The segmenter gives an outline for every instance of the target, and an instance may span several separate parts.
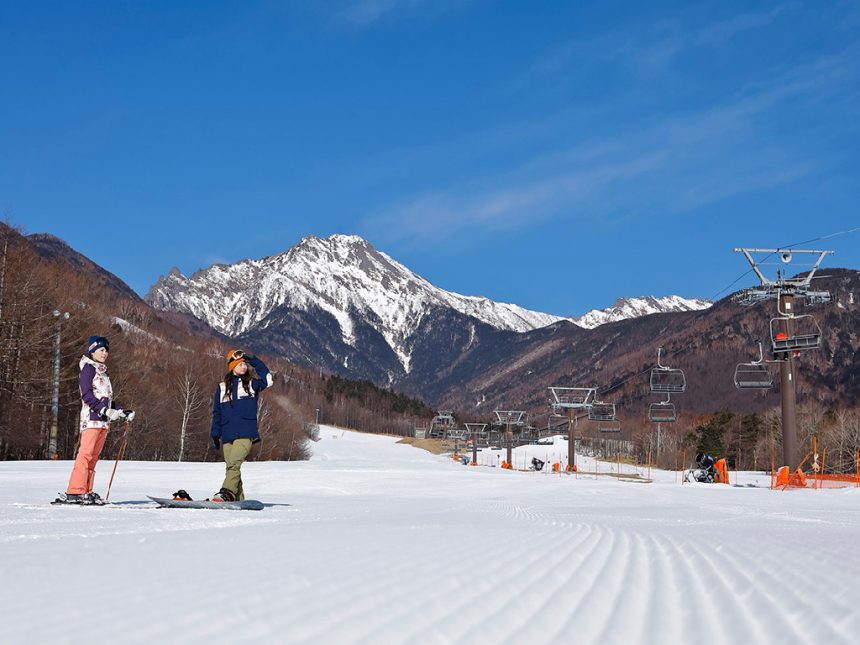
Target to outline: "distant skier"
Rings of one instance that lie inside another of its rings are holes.
[[[113,398],[113,391],[106,364],[109,353],[109,342],[107,338],[99,336],[91,336],[88,341],[85,355],[81,357],[79,382],[82,404],[79,430],[81,434],[79,448],[66,492],[56,502],[75,504],[104,504],[99,495],[93,491],[95,468],[107,437],[111,421],[125,419],[130,422],[134,417],[134,411],[121,408]]]
[[[240,469],[250,452],[253,444],[260,441],[257,416],[258,406],[257,398],[262,391],[273,383],[272,375],[262,360],[238,350],[231,350],[227,356],[228,371],[223,380],[215,389],[211,430],[211,439],[216,450],[222,447],[226,469],[226,474],[221,489],[212,497],[212,501],[233,501],[245,499]]]

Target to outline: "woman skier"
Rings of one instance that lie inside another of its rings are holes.
[[[109,352],[109,340],[101,336],[91,336],[88,341],[85,355],[81,357],[79,382],[82,404],[79,430],[81,434],[79,448],[66,492],[57,499],[55,503],[88,504],[104,504],[103,500],[93,490],[95,469],[105,442],[111,422],[124,418],[130,422],[134,417],[134,411],[122,408],[113,399],[113,392],[106,364]]]
[[[212,497],[212,501],[240,501],[245,499],[241,475],[241,466],[248,456],[253,444],[260,441],[257,416],[258,406],[257,398],[262,391],[273,383],[272,375],[262,360],[238,350],[231,350],[227,356],[228,372],[215,389],[211,430],[211,439],[216,450],[222,447],[225,462],[226,474],[221,489]]]

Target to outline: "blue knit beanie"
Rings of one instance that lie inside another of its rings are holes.
[[[98,349],[103,347],[109,350],[109,342],[107,338],[100,336],[90,336],[87,343],[87,347],[86,352],[90,355]]]

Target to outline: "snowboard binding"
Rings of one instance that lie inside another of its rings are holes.
[[[191,497],[183,488],[173,493],[173,500],[183,500],[192,501]]]

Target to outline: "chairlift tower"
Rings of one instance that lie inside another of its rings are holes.
[[[472,441],[472,456],[471,465],[476,466],[477,464],[477,447],[479,436],[484,435],[488,424],[484,423],[465,423],[464,425],[470,436]]]
[[[735,248],[733,252],[742,253],[750,264],[760,282],[760,286],[744,289],[733,296],[736,303],[746,306],[751,306],[766,300],[776,300],[778,316],[771,319],[770,326],[773,361],[780,363],[781,391],[781,405],[784,463],[792,472],[798,467],[796,409],[796,380],[794,376],[794,358],[802,352],[819,348],[821,340],[821,329],[811,315],[795,315],[794,310],[795,299],[804,298],[809,305],[831,303],[831,292],[812,289],[812,278],[825,257],[834,251],[823,250]],[[793,265],[809,268],[805,274],[787,279],[784,268],[777,269],[775,281],[766,277],[762,267],[769,265]],[[810,259],[810,262],[794,262],[796,256]],[[755,364],[762,364],[762,357]],[[769,260],[776,258],[778,262]]]
[[[590,410],[594,404],[597,390],[593,387],[555,387],[548,387],[552,396],[551,406],[554,412],[565,410],[568,415],[568,424],[569,428],[568,437],[568,468],[575,468],[576,464],[575,447],[575,435],[574,430],[577,410]]]
[[[431,422],[429,432],[429,437],[447,439],[448,437],[448,432],[457,426],[451,411],[439,411],[434,417]]]
[[[506,461],[508,465],[512,467],[512,426],[522,426],[525,422],[525,411],[495,410],[494,412],[496,419],[493,425],[506,426],[506,442],[507,446],[506,455]]]

